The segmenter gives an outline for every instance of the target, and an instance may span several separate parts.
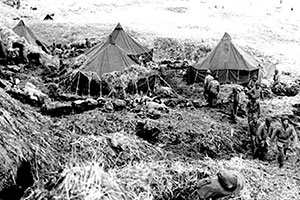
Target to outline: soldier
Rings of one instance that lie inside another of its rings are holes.
[[[85,38],[85,47],[87,48],[91,48],[91,43],[88,38]]]
[[[218,172],[216,176],[209,178],[211,179],[207,178],[203,179],[198,183],[199,189],[192,193],[191,199],[197,199],[192,195],[197,195],[198,198],[207,200],[210,199],[217,199],[235,194],[237,194],[243,190],[245,183],[244,177],[239,173],[227,170],[220,170],[220,172]]]
[[[218,98],[220,84],[218,80],[218,79],[217,75],[209,84],[208,89],[208,103],[210,107],[215,107],[217,102],[217,96]]]
[[[260,84],[258,81],[255,83],[255,87],[253,87],[250,91],[250,98],[255,98],[253,99],[259,100],[261,98],[263,101],[263,94],[261,86],[260,88]]]
[[[272,122],[272,118],[271,117],[267,117],[265,120],[265,122],[260,125],[257,131],[255,141],[254,159],[258,158],[260,160],[264,160],[266,155],[268,151],[268,138],[272,136],[271,135],[273,132],[273,127],[271,126]]]
[[[246,107],[247,111],[248,121],[248,125],[251,122],[254,117],[256,117],[256,119],[259,119],[261,114],[260,105],[259,101],[255,101],[257,100],[254,98],[250,98],[250,100],[248,102]]]
[[[209,70],[207,70],[205,79],[204,80],[204,96],[206,100],[208,97],[209,92],[208,88],[211,81],[215,79],[214,78],[211,74],[211,71]]]
[[[286,154],[289,147],[291,146],[291,149],[295,149],[297,142],[298,138],[295,130],[293,126],[289,123],[289,118],[286,116],[281,117],[282,127],[275,130],[272,135],[270,141],[272,143],[276,136],[277,138],[278,161],[280,169],[282,167],[286,158]]]
[[[237,116],[237,112],[239,103],[239,92],[237,88],[233,88],[232,91],[232,92],[229,97],[229,101],[231,105],[230,107],[231,111],[231,118],[234,124],[235,123],[236,123]]]
[[[253,88],[255,87],[255,83],[259,80],[258,79],[256,75],[254,75],[249,82],[247,86],[247,87],[249,91]]]
[[[273,85],[274,86],[279,83],[280,83],[280,77],[278,69],[275,69],[273,77],[273,82],[274,80]]]
[[[248,121],[248,126],[249,134],[251,141],[251,148],[254,155],[256,148],[256,146],[257,146],[255,141],[257,132],[259,127],[258,119],[257,116],[253,116],[253,117],[249,123]]]

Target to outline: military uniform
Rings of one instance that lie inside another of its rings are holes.
[[[205,77],[204,82],[204,95],[205,99],[207,99],[209,94],[209,90],[207,89],[209,89],[209,85],[212,80],[214,80],[213,76],[212,76],[209,74]]]
[[[219,89],[220,83],[216,80],[212,80],[209,85],[208,88],[208,100],[209,106],[214,107],[216,106],[217,101],[217,97],[219,93]]]
[[[248,123],[248,124],[252,121],[254,117],[257,119],[261,118],[260,117],[260,105],[259,101],[254,100],[250,100],[247,104],[246,109],[247,107]]]
[[[237,116],[237,112],[239,103],[239,94],[236,88],[235,87],[233,91],[229,97],[229,101],[231,105],[230,104],[231,113],[231,117],[234,123],[236,123]]]
[[[257,132],[259,127],[259,122],[258,124],[257,118],[253,118],[249,123],[248,126],[249,124],[249,136],[251,140],[251,147],[253,154],[255,151],[256,147],[256,143],[255,141]]]
[[[273,127],[270,125],[268,126],[265,121],[264,123],[263,123],[259,126],[256,134],[255,143],[254,155],[254,159],[257,158],[261,160],[264,160],[266,155],[268,151],[268,146],[267,141],[268,137],[270,137],[273,131]]]
[[[297,135],[295,130],[293,126],[289,124],[285,125],[287,126],[284,125],[280,128],[276,129],[273,133],[271,137],[271,141],[273,141],[277,136],[277,141],[278,159],[279,167],[282,167],[286,158],[286,154],[291,142],[292,137],[294,140],[294,144],[291,146],[295,146],[297,141]]]
[[[231,171],[223,170],[216,174],[218,175],[209,179],[204,179],[200,181],[199,186],[200,188],[194,193],[196,194],[198,198],[205,200],[212,199],[217,199],[223,197],[229,196],[234,194],[238,194],[244,187],[245,182],[243,177],[239,174]]]
[[[250,92],[251,98],[253,98],[257,100],[261,99],[259,98],[263,99],[263,97],[262,88],[260,87],[256,88],[258,87],[253,87],[255,88],[252,88]]]

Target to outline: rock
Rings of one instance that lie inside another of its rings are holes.
[[[146,102],[146,106],[148,110],[152,109],[163,110],[168,110],[168,107],[163,103],[159,104],[161,103],[151,102]]]
[[[106,103],[105,101],[104,108],[107,112],[110,112],[114,110],[114,106],[113,106],[112,102],[108,101]]]
[[[93,109],[97,107],[99,105],[97,100],[93,99],[87,99],[85,100],[77,100],[73,102],[72,101],[72,105],[74,112],[79,113],[89,110]]]
[[[155,89],[155,94],[160,97],[165,98],[170,98],[174,97],[172,98],[176,97],[176,95],[173,91],[172,88],[168,87],[165,87],[161,86]]]
[[[112,101],[113,104],[113,108],[117,111],[122,110],[126,108],[126,101],[120,99],[116,99]]]
[[[0,88],[2,88],[11,87],[11,83],[8,81],[1,79],[0,80]]]
[[[297,83],[292,82],[290,83],[279,83],[271,87],[272,92],[277,95],[280,96],[295,96],[299,93],[300,87]]]
[[[21,102],[29,104],[35,106],[41,106],[43,105],[45,100],[48,99],[48,96],[35,87],[36,86],[29,82],[26,82],[25,86],[20,84],[15,87],[11,88],[7,91],[12,97],[21,101]]]
[[[172,108],[176,107],[177,103],[177,100],[175,99],[169,99],[165,101],[164,104],[169,107],[173,107]]]
[[[88,106],[98,106],[98,101],[94,99],[90,98],[89,99],[85,99],[87,100],[85,101]]]
[[[25,94],[28,94],[30,98],[30,99],[38,101],[42,101],[44,99],[48,97],[47,95],[42,92],[38,89],[37,90],[36,86],[29,82],[28,81],[25,85],[24,90]]]
[[[105,98],[101,97],[97,98],[97,100],[98,104],[103,106],[105,104],[106,100]]]
[[[150,119],[155,119],[155,120],[160,118],[161,116],[161,112],[159,110],[153,109],[149,109],[147,113],[147,117],[152,118]]]
[[[52,102],[48,103],[49,102],[45,103],[41,109],[42,114],[49,115],[53,117],[58,117],[63,115],[67,115],[73,112],[72,104],[68,102],[60,103],[62,102]]]
[[[148,125],[147,120],[146,122],[142,121],[139,121],[136,126],[136,135],[141,138],[147,141],[152,144],[154,144],[158,142],[158,137],[161,132],[157,127],[153,127]]]

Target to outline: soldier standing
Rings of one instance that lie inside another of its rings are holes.
[[[230,107],[231,111],[231,118],[234,123],[236,123],[237,117],[237,113],[239,102],[239,92],[237,88],[233,88],[232,91],[232,92],[229,97],[229,101],[231,105]]]
[[[247,104],[246,109],[247,109],[248,123],[250,123],[253,119],[255,116],[257,120],[258,118],[259,120],[261,113],[260,105],[259,101],[258,101],[254,98],[250,98],[250,99]]]
[[[212,80],[214,80],[214,78],[211,74],[211,71],[209,70],[207,70],[205,79],[204,80],[204,95],[205,99],[208,99],[209,89],[209,85]]]
[[[215,107],[217,103],[217,99],[218,97],[220,84],[218,80],[218,79],[217,75],[209,84],[208,89],[208,103],[210,107]]]
[[[276,136],[277,139],[278,161],[280,169],[282,167],[286,158],[286,154],[289,147],[290,147],[290,145],[293,150],[296,146],[298,138],[295,130],[293,126],[289,123],[289,118],[286,116],[281,117],[282,127],[275,130],[272,135],[270,141],[272,143]]]
[[[265,122],[260,125],[257,131],[255,141],[254,159],[259,158],[257,159],[264,160],[266,155],[268,151],[268,138],[271,137],[271,136],[273,132],[273,127],[271,126],[272,122],[272,118],[271,117],[267,117],[265,120]]]

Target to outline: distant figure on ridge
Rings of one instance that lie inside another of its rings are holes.
[[[273,86],[274,86],[279,83],[280,83],[280,79],[279,70],[277,69],[275,69],[273,77]]]

